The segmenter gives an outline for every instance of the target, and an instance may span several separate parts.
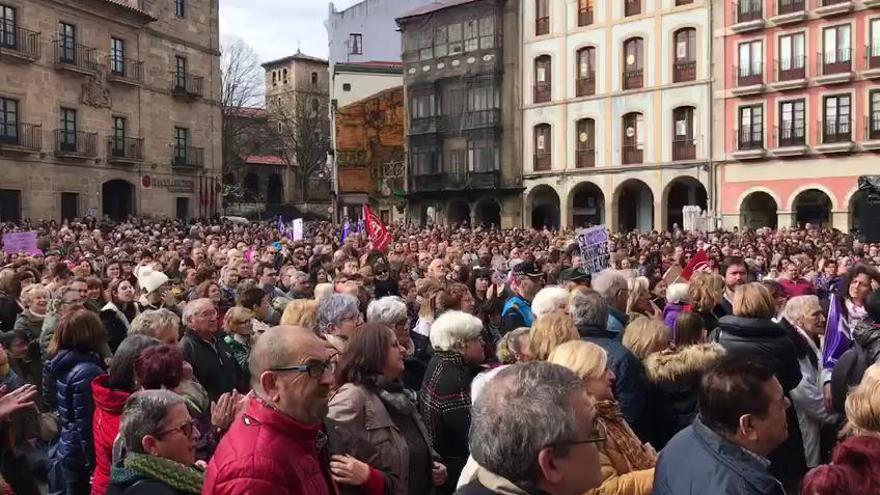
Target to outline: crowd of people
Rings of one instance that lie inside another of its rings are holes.
[[[813,227],[700,233],[678,231],[609,234],[607,269],[588,273],[573,231],[390,225],[391,245],[379,252],[366,236],[323,223],[308,224],[303,240],[285,238],[273,222],[177,221],[134,218],[122,224],[97,221],[0,224],[0,232],[36,231],[38,252],[0,254],[0,494],[129,495],[216,494],[363,495],[646,495],[731,494],[875,495],[880,493],[880,271],[880,247],[836,231]]]

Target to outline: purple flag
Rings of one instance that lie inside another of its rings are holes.
[[[827,321],[823,351],[823,368],[827,370],[833,369],[841,355],[852,346],[852,335],[846,319],[841,313],[841,305],[846,303],[840,299],[839,293],[831,296],[829,312]]]

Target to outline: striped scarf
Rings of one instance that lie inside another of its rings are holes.
[[[133,474],[158,480],[177,490],[185,493],[200,494],[204,480],[204,473],[194,468],[186,466],[171,460],[149,455],[130,452],[124,460],[124,468]]]

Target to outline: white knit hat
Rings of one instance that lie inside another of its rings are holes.
[[[138,284],[142,290],[148,294],[153,292],[169,281],[169,277],[163,273],[155,270],[149,266],[142,266],[136,274]]]

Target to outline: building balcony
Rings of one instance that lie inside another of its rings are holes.
[[[40,32],[31,31],[17,26],[0,23],[0,56],[22,61],[27,62],[33,62],[39,59],[41,51]]]
[[[500,126],[501,118],[501,109],[485,109],[487,110],[470,111],[463,114],[460,125],[462,130],[472,130],[490,128],[494,128]]]
[[[763,0],[738,0],[734,5],[735,10],[734,15],[735,22],[730,28],[736,33],[740,33],[763,28],[765,23],[763,13]]]
[[[633,69],[622,72],[622,86],[623,90],[639,89],[644,87],[644,73],[643,69]]]
[[[624,16],[626,17],[633,16],[641,14],[641,0],[624,0]]]
[[[880,114],[873,117],[875,118],[867,117],[865,119],[865,131],[863,136],[863,140],[860,144],[862,149],[872,151],[880,150]]]
[[[851,126],[848,120],[843,121],[819,122],[817,128],[819,132],[820,144],[815,147],[816,151],[824,154],[851,152],[854,148]]]
[[[116,163],[121,164],[138,163],[144,161],[143,148],[143,138],[123,137],[112,136],[107,138],[107,159],[108,163]]]
[[[776,80],[769,85],[774,89],[781,91],[806,87],[808,83],[806,76],[806,70],[807,60],[805,56],[777,60],[775,64],[776,70]]]
[[[861,74],[866,79],[874,79],[880,77],[880,44],[875,45],[870,45],[865,47],[865,56],[863,65],[864,69]]]
[[[594,21],[594,13],[592,7],[585,8],[580,8],[578,11],[578,27],[592,25]]]
[[[455,170],[457,171],[424,173],[411,176],[411,190],[414,192],[427,192],[457,190],[472,189],[493,189],[499,187],[500,183],[499,179],[499,175],[497,171],[474,172],[469,172],[465,170]]]
[[[676,61],[673,65],[673,81],[677,83],[679,82],[694,81],[696,78],[696,61]]]
[[[778,0],[777,5],[777,14],[769,20],[776,25],[781,25],[798,22],[807,19],[806,0]]]
[[[204,93],[204,78],[200,76],[195,76],[191,74],[172,72],[172,84],[171,91],[173,96],[190,99],[197,99],[203,97]]]
[[[638,164],[642,164],[644,161],[643,144],[633,144],[631,145],[623,145],[621,149],[621,162],[623,165]]]
[[[753,64],[751,65],[736,67],[736,87],[732,89],[732,93],[737,96],[741,96],[761,93],[764,91],[763,68],[763,64]]]
[[[53,40],[54,50],[54,62],[57,69],[70,71],[86,75],[90,75],[94,76],[100,69],[97,56],[97,49],[75,43],[65,43],[63,40]]]
[[[108,81],[136,86],[143,85],[144,77],[143,62],[135,60],[115,58],[107,55],[106,62],[108,68],[107,77]]]
[[[36,124],[20,123],[10,123],[0,124],[0,151],[22,153],[26,154],[40,152],[42,147],[42,126]]]
[[[863,5],[867,8],[871,8],[880,7],[880,0],[863,0]]]
[[[171,145],[171,163],[173,168],[180,169],[204,169],[204,148],[198,147],[183,146]]]
[[[550,31],[550,17],[542,17],[536,18],[535,25],[535,32],[536,36],[547,35]]]
[[[534,103],[538,104],[541,103],[546,103],[551,101],[551,82],[539,82],[534,85],[533,98]]]
[[[679,136],[672,140],[672,161],[687,161],[696,159],[696,140],[697,139]]]
[[[534,153],[533,169],[536,171],[548,171],[552,169],[552,153]]]
[[[493,189],[500,186],[498,171],[489,171],[487,172],[469,172],[466,176],[466,187],[472,189]]]
[[[414,192],[431,191],[442,190],[445,185],[443,179],[444,174],[440,173],[430,173],[426,174],[412,175],[412,188]]]
[[[736,146],[736,150],[732,154],[735,159],[740,160],[746,160],[759,159],[765,157],[766,151],[763,136],[763,131],[755,131],[745,130],[741,131],[737,129],[734,132],[734,141]]]
[[[54,130],[55,146],[55,155],[61,158],[90,159],[97,158],[97,133],[59,129]]]
[[[596,161],[596,153],[594,148],[585,148],[581,149],[577,149],[575,152],[575,165],[577,169],[591,168],[595,167]]]
[[[774,130],[777,137],[777,147],[771,150],[773,157],[792,157],[805,155],[809,150],[806,141],[806,129],[804,125],[794,125],[788,124],[780,130],[777,126]]]
[[[576,97],[592,96],[596,94],[596,86],[595,73],[591,73],[589,76],[576,79]]]
[[[819,54],[820,68],[820,74],[816,79],[817,84],[826,85],[845,83],[850,81],[854,78],[852,59],[852,49],[838,49],[824,52]]]
[[[843,14],[852,11],[854,7],[854,2],[851,0],[818,0],[817,5],[814,11],[817,16],[822,17],[826,17]]]
[[[441,116],[437,115],[432,116],[413,118],[410,120],[410,124],[408,128],[408,135],[412,136],[438,133],[442,130],[441,121]]]

